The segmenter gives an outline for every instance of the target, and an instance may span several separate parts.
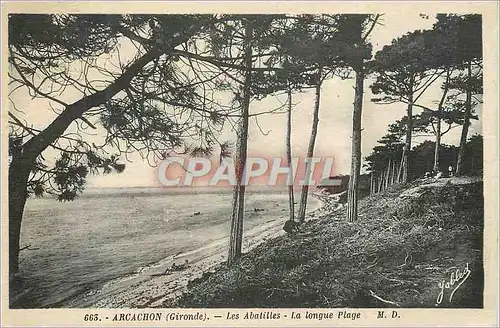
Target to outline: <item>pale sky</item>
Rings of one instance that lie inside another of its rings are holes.
[[[316,141],[315,155],[335,157],[333,174],[349,174],[350,168],[352,120],[352,111],[354,95],[354,80],[331,79],[325,82],[322,88],[319,129]],[[387,125],[405,115],[406,104],[378,105],[371,102],[372,95],[369,86],[373,81],[369,78],[365,82],[365,91],[363,108],[362,157],[369,155],[379,139],[387,133]],[[250,119],[249,142],[249,156],[284,157],[284,148],[286,115],[280,115],[264,115],[257,118],[261,128],[267,135],[261,133],[254,119]],[[383,15],[383,26],[378,26],[374,29],[370,38],[375,52],[390,43],[392,39],[414,30],[431,28],[436,13],[426,13],[431,17],[427,20],[421,18],[418,12],[403,12]],[[156,168],[151,167],[136,154],[129,157],[133,162],[127,163],[125,171],[121,174],[91,176],[88,180],[88,187],[117,187],[157,185]],[[313,91],[294,95],[293,102],[297,104],[293,111],[292,153],[296,156],[305,156],[311,130],[314,96]],[[15,101],[17,106],[27,113],[28,121],[41,128],[47,125],[56,115],[46,109],[48,104],[42,100],[32,100],[18,93]],[[262,101],[252,101],[250,111],[254,113],[269,110],[280,105],[279,100],[269,98]],[[458,145],[461,129],[460,127],[452,130],[443,137],[442,143]],[[430,105],[435,100],[439,100],[439,82],[427,91],[423,104]],[[481,122],[473,121],[468,136],[481,132]],[[219,139],[235,141],[234,132],[227,131]],[[421,140],[414,140],[414,144],[421,142]],[[44,116],[39,115],[43,109]],[[36,117],[32,114],[36,112]]]

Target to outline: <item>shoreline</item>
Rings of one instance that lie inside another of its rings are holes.
[[[134,273],[105,282],[102,286],[75,297],[61,306],[72,308],[132,308],[161,307],[177,298],[186,290],[189,281],[201,277],[206,273],[211,272],[219,265],[226,260],[227,252],[228,237],[224,237],[195,250],[170,256],[150,265],[140,268]],[[281,216],[277,218],[269,218],[264,223],[245,232],[242,247],[245,254],[267,240],[276,238],[285,234],[282,228],[284,222],[288,220],[288,216]],[[315,212],[321,211],[325,204],[323,200],[311,193],[315,201],[309,204],[311,209],[306,212],[309,220],[316,220]],[[171,271],[173,263],[178,267],[187,261],[187,267],[182,270]]]

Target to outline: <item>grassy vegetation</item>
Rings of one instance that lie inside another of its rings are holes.
[[[285,236],[266,242],[243,256],[237,264],[231,267],[221,264],[215,272],[191,282],[186,293],[173,304],[164,304],[169,306],[190,307],[416,307],[482,307],[483,279],[482,245],[483,227],[483,204],[482,181],[460,186],[448,184],[440,187],[423,187],[418,197],[410,198],[398,197],[407,186],[391,188],[382,193],[361,200],[359,220],[353,224],[346,223],[344,211],[330,212],[319,219],[306,222],[301,233],[294,236]],[[451,303],[448,297],[457,284],[451,289],[445,289],[442,302],[435,304],[441,289],[438,284],[444,281],[450,281],[450,275],[458,269],[463,272],[467,264],[471,274],[454,293]]]

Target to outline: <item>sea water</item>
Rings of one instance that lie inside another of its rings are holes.
[[[83,294],[111,280],[134,273],[144,267],[176,254],[188,252],[229,236],[230,226],[232,194],[230,189],[216,190],[167,190],[160,188],[130,188],[126,189],[99,189],[89,190],[80,198],[71,202],[60,203],[51,198],[31,199],[27,202],[21,234],[21,247],[32,245],[20,254],[20,272],[22,283],[11,288],[11,306],[34,308],[61,307]],[[247,193],[244,227],[246,231],[266,222],[288,215],[287,190],[251,190]]]

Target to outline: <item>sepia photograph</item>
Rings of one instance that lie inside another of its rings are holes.
[[[496,236],[488,247],[485,242],[485,222],[498,219],[498,212],[487,212],[483,187],[488,166],[498,166],[498,153],[486,153],[497,145],[497,103],[485,103],[483,78],[484,34],[486,30],[483,13],[446,11],[391,10],[346,12],[331,6],[322,12],[270,11],[266,13],[214,12],[82,12],[71,10],[2,12],[4,31],[2,131],[2,234],[7,237],[3,251],[4,309],[130,309],[104,315],[94,311],[84,312],[78,325],[123,322],[159,322],[233,325],[262,323],[292,325],[294,320],[311,320],[309,324],[356,324],[360,318],[396,318],[405,309],[485,309],[487,263],[485,252],[489,247],[497,257],[498,241]],[[213,314],[205,309],[227,309]],[[497,236],[497,221],[490,232]],[[362,309],[379,309],[367,315]],[[498,190],[488,190],[496,200]],[[495,80],[499,72],[487,72]],[[496,280],[499,271],[488,272]]]

